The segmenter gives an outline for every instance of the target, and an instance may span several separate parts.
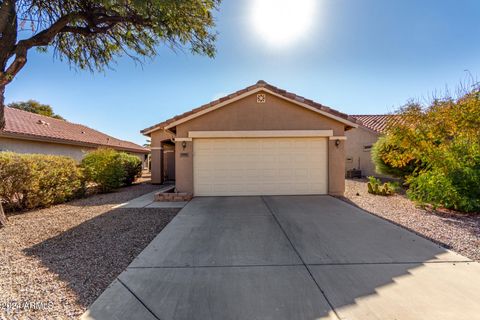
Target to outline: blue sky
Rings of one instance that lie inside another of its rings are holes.
[[[72,122],[81,123],[114,136],[142,144],[146,141],[139,130],[254,83],[259,79],[350,114],[367,114],[391,112],[410,98],[426,99],[436,92],[443,92],[446,87],[454,89],[471,74],[476,79],[480,73],[480,0],[316,0],[309,28],[282,47],[273,45],[255,29],[252,20],[253,11],[261,17],[263,13],[254,10],[253,2],[263,0],[225,0],[216,16],[219,36],[217,43],[217,55],[215,59],[190,55],[188,51],[175,53],[165,48],[160,48],[158,56],[141,66],[126,58],[119,59],[113,70],[93,74],[89,72],[72,70],[67,63],[52,59],[52,54],[43,54],[31,51],[27,65],[7,88],[6,102],[33,99],[53,106],[55,111]]]

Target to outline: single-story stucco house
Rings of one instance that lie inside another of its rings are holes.
[[[119,151],[123,151],[137,156],[141,159],[145,169],[148,164],[148,157],[150,150],[131,142],[121,140],[85,126],[13,108],[5,107],[5,120],[6,124],[4,129],[0,131],[0,151],[11,151],[19,153],[31,153],[70,156],[79,162],[89,151],[102,147],[111,148]]]
[[[345,133],[349,130],[358,127],[357,119],[305,98],[270,85],[259,80],[256,84],[140,131],[151,138],[152,164],[152,183],[162,183],[167,175],[169,179],[174,179],[177,191],[191,193],[197,196],[319,194],[343,195],[345,187]],[[174,161],[174,177],[165,172],[165,161]]]
[[[377,141],[379,137],[385,133],[388,126],[393,125],[399,120],[397,115],[383,115],[350,115],[354,118],[358,119],[360,123],[357,128],[347,131],[345,135],[347,139],[345,147],[346,149],[346,164],[345,168],[347,171],[354,169],[361,170],[361,176],[383,176],[375,171],[375,166],[371,158],[371,151],[373,144]]]

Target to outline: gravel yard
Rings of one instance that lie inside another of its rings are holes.
[[[346,185],[345,200],[371,213],[391,221],[429,239],[445,247],[453,250],[473,260],[480,261],[480,214],[474,215],[467,215],[444,212],[434,212],[416,207],[414,203],[408,199],[403,195],[399,194],[389,197],[385,197],[373,195],[367,192],[367,182],[363,180],[352,180],[346,179]]]
[[[138,184],[109,194],[96,195],[48,208],[10,216],[7,227],[0,229],[0,319],[58,319],[77,318],[143,249],[170,221],[180,209],[133,209],[111,208],[160,187],[147,184]]]

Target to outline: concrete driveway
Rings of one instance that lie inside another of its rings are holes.
[[[159,319],[163,320],[220,319],[273,319],[277,320],[312,319],[397,319],[480,319],[480,266],[466,258],[443,248],[425,239],[337,199],[327,196],[270,196],[266,197],[209,197],[193,199],[110,286],[84,314],[83,319]]]

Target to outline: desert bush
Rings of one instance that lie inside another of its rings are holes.
[[[86,181],[95,183],[101,192],[108,192],[114,189],[121,187],[125,178],[125,170],[122,162],[120,158],[119,153],[112,149],[97,149],[87,154],[83,159],[81,163],[82,168],[83,168]]]
[[[368,177],[369,181],[367,184],[368,192],[372,194],[384,196],[389,196],[395,194],[396,190],[397,190],[398,186],[396,183],[392,182],[386,182],[382,184],[382,182],[378,179],[372,176]]]
[[[32,168],[27,164],[26,156],[10,152],[0,152],[0,196],[7,209],[6,210],[23,207],[22,206],[23,195],[30,189],[31,178],[30,180]]]
[[[379,139],[375,145],[372,159],[381,173],[395,175],[404,179],[409,188],[407,195],[413,200],[421,204],[429,204],[466,212],[480,211],[480,143],[480,91],[478,87],[454,99],[449,97],[442,99],[435,99],[428,106],[423,106],[417,103],[410,103],[400,109],[398,113],[402,120],[394,126],[390,127],[383,138]]]
[[[142,170],[142,162],[138,157],[122,152],[118,152],[112,149],[98,149],[87,154],[82,161],[81,165],[84,171],[86,181],[95,183],[101,192],[108,192],[125,185],[130,185],[134,182],[136,178],[141,176]]]
[[[119,157],[125,172],[124,173],[123,185],[131,185],[137,178],[141,177],[142,171],[142,161],[136,156],[125,153],[119,153]]]
[[[413,173],[420,164],[409,151],[410,150],[404,148],[395,141],[396,135],[388,134],[387,135],[380,137],[374,145],[373,145],[371,153],[372,161],[375,165],[376,172],[391,176],[403,178],[404,179]]]
[[[407,193],[410,198],[423,205],[430,204],[435,208],[439,206],[466,212],[480,212],[480,145],[475,143],[460,142],[458,138],[450,147],[439,155],[436,161],[429,167],[422,170],[410,176],[407,180],[409,187]]]
[[[19,154],[11,152],[0,152],[0,161],[0,197],[5,205],[6,209],[10,211],[44,207],[70,200],[81,193],[83,189],[83,178],[82,171],[78,168],[74,159],[68,157],[60,156],[33,154]]]

